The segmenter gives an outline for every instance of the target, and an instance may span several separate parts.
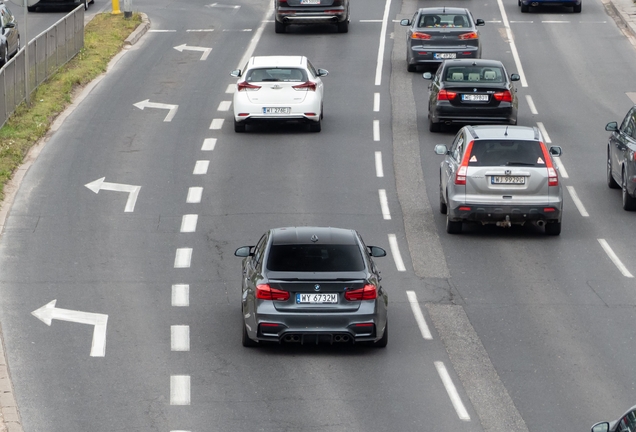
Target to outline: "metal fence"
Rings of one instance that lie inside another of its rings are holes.
[[[84,47],[84,6],[81,5],[46,30],[41,33],[28,43],[28,88],[30,94],[41,84],[78,53]],[[0,69],[0,127],[2,127],[19,104],[26,100],[25,72],[26,64],[25,48],[22,48],[15,56]]]

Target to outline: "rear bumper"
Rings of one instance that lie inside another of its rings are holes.
[[[569,7],[577,5],[581,5],[582,1],[580,0],[568,1],[538,0],[521,0],[521,4],[529,6],[541,6],[545,5],[560,6],[567,6]]]
[[[455,221],[470,221],[479,222],[484,224],[493,223],[504,221],[508,218],[512,224],[521,224],[527,222],[535,222],[541,220],[547,222],[556,222],[561,220],[562,212],[562,204],[553,204],[527,205],[493,205],[471,204],[465,204],[449,206],[448,211],[449,219]]]
[[[314,24],[335,23],[347,21],[349,19],[347,9],[343,7],[333,7],[328,9],[329,12],[313,9],[315,10],[300,10],[292,8],[281,8],[276,12],[275,17],[276,21],[287,24]]]
[[[443,63],[444,59],[435,58],[435,54],[440,54],[455,53],[457,59],[468,58],[480,58],[481,55],[479,47],[429,47],[416,45],[408,47],[407,60],[410,65],[427,64],[438,64]]]
[[[442,105],[437,105],[431,114],[431,118],[434,123],[469,124],[482,124],[499,123],[516,124],[517,118],[517,109],[513,104],[506,102],[500,103],[499,107],[490,107],[486,106],[478,107],[460,107],[454,106],[446,101],[441,101]]]
[[[297,123],[313,123],[319,121],[320,115],[314,116],[295,115],[281,116],[271,116],[252,115],[245,117],[235,117],[235,121],[246,124],[259,124],[273,123],[277,122],[282,123],[290,122]]]

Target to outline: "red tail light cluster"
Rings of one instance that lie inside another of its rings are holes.
[[[239,82],[237,85],[237,90],[240,91],[256,91],[262,87],[255,85],[242,81],[244,82]]]
[[[460,166],[456,174],[454,183],[457,185],[466,185],[466,177],[467,171],[470,155],[472,151],[472,148],[474,141],[470,141],[467,147],[465,152]]]
[[[458,36],[459,39],[462,40],[478,39],[478,34],[475,32],[468,32],[470,33],[465,33]]]
[[[552,163],[552,160],[547,149],[547,148],[543,142],[540,142],[540,144],[546,165],[548,173],[548,186],[558,186],[559,184],[558,174]]]
[[[315,91],[316,89],[316,83],[310,82],[312,81],[308,81],[306,82],[298,85],[292,86],[293,89],[297,91]]]
[[[450,100],[454,99],[457,95],[457,92],[449,91],[445,89],[441,89],[438,94],[437,100]]]
[[[493,94],[494,99],[498,101],[507,102],[512,102],[512,95],[510,91],[506,90],[502,92],[497,92]]]
[[[372,300],[377,298],[377,287],[371,284],[366,284],[363,288],[347,291],[346,291],[344,295],[346,300],[351,301]]]
[[[289,292],[273,288],[272,288],[267,284],[261,284],[256,287],[256,299],[279,301],[287,301],[290,297]]]
[[[284,7],[288,7],[288,0],[278,0],[278,2],[279,6]]]
[[[422,40],[427,40],[431,39],[431,35],[425,33],[419,32],[413,32],[411,35],[411,39]]]

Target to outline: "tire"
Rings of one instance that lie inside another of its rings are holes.
[[[38,6],[27,6],[28,13],[29,12],[35,12],[37,7]]]
[[[388,342],[388,335],[389,337],[388,330],[388,320],[385,326],[385,328],[384,333],[381,339],[380,339],[374,343],[374,346],[378,348],[384,348],[387,346]]]
[[[417,70],[417,69],[416,65],[408,64],[407,65],[407,71],[410,72],[416,72]]]
[[[631,211],[636,210],[636,199],[630,195],[627,190],[627,181],[624,169],[622,175],[622,184],[621,182],[622,190],[622,205],[623,209],[627,211]]]
[[[310,133],[311,132],[320,132],[321,130],[321,121],[319,120],[316,122],[311,122],[309,126]]]
[[[246,130],[246,126],[244,122],[239,122],[235,120],[234,121],[234,131],[237,133],[244,133]]]
[[[522,13],[526,13],[529,12],[529,5],[527,5],[521,4],[521,11]]]
[[[249,348],[256,347],[258,346],[258,342],[255,341],[249,338],[247,331],[247,329],[245,323],[243,323],[242,345]]]
[[[281,22],[275,21],[275,33],[286,33],[286,26],[285,24]]]
[[[0,67],[4,66],[8,61],[9,53],[8,44],[5,43],[4,50],[2,57],[0,59]]]
[[[573,12],[576,13],[581,13],[582,9],[582,4],[578,4],[580,5],[574,5],[573,8]]]
[[[434,123],[429,117],[429,131],[432,132],[440,132],[441,128],[441,124],[439,123]]]
[[[89,0],[84,0],[84,9],[87,10],[88,10],[88,8]]]
[[[561,224],[562,226],[561,220],[557,222],[547,223],[545,226],[545,233],[548,235],[555,236],[560,235],[561,231]]]
[[[337,23],[337,29],[338,33],[348,33],[349,29],[349,22],[350,21],[346,20],[345,21]]]
[[[441,188],[441,178],[440,179],[440,186],[439,197],[440,205],[439,207],[440,213],[446,215],[448,211],[447,205],[444,199]],[[441,177],[441,173],[440,176]]]
[[[617,183],[613,177],[612,170],[612,164],[611,159],[609,155],[609,148],[608,150],[607,167],[607,171],[606,178],[607,184],[610,189],[618,189],[622,187]]]
[[[460,234],[462,231],[462,225],[463,225],[462,221],[451,221],[448,215],[447,216],[446,225],[446,229],[447,233],[452,234]]]

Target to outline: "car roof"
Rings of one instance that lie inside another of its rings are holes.
[[[417,11],[421,14],[424,13],[428,14],[429,13],[455,14],[464,13],[468,13],[468,9],[464,8],[454,7],[428,7],[426,8],[421,8]]]
[[[249,67],[293,67],[304,66],[306,63],[306,57],[302,56],[255,56],[250,58]]]
[[[538,128],[534,127],[510,125],[481,125],[479,126],[472,126],[468,127],[471,134],[477,139],[499,139],[522,140],[530,140],[534,141],[538,140],[542,140],[542,138]]]
[[[447,68],[454,66],[473,66],[500,67],[504,67],[501,61],[489,59],[448,59],[443,62],[443,66]]]
[[[276,245],[285,244],[357,244],[355,230],[330,227],[285,227],[271,230],[272,244]],[[311,239],[315,236],[314,240]]]

